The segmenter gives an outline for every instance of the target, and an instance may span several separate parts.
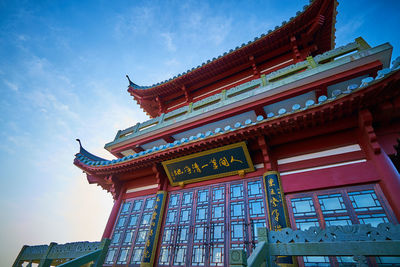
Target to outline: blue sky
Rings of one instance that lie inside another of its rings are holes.
[[[147,118],[126,91],[128,82],[124,77],[127,73],[136,84],[149,85],[169,78],[251,40],[294,16],[308,1],[125,1],[121,0],[111,1],[16,1],[0,0],[0,176],[2,185],[0,191],[0,208],[3,214],[0,224],[0,266],[10,266],[22,245],[48,243],[54,241],[60,243],[83,240],[99,240],[112,206],[112,198],[99,187],[87,183],[85,175],[71,163],[78,148],[75,138],[80,138],[85,148],[101,157],[112,158],[103,148],[104,144],[113,140],[117,130],[129,127]],[[399,35],[400,17],[396,13],[400,8],[400,1],[343,1],[339,2],[336,29],[336,45],[344,45],[361,35],[373,46],[389,41],[394,47],[393,58],[399,56],[400,42]]]

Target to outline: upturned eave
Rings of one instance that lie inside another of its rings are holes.
[[[384,78],[380,78],[370,82],[370,84],[362,86],[352,92],[328,99],[322,103],[317,103],[309,108],[296,111],[274,118],[255,122],[247,126],[225,131],[211,135],[207,137],[197,139],[174,146],[135,157],[125,157],[109,163],[102,163],[91,165],[87,163],[91,160],[83,160],[79,152],[74,159],[74,164],[89,175],[93,175],[97,177],[108,177],[115,174],[130,172],[143,168],[152,166],[163,161],[214,148],[234,142],[246,140],[251,136],[253,138],[261,135],[265,135],[272,139],[283,134],[287,134],[319,125],[324,125],[337,120],[351,117],[361,110],[366,109],[376,109],[382,103],[394,102],[391,106],[393,107],[392,115],[396,117],[400,116],[400,91],[396,89],[400,87],[400,71],[398,68]],[[376,114],[376,118],[379,118],[379,114]],[[356,120],[354,126],[358,126]]]
[[[272,54],[276,50],[286,46],[290,46],[290,37],[297,36],[304,44],[309,46],[311,41],[315,47],[313,54],[319,54],[335,48],[335,25],[337,10],[336,12],[337,0],[314,0],[310,5],[305,7],[303,12],[298,12],[297,16],[293,18],[288,22],[283,22],[281,26],[276,26],[274,30],[255,38],[254,40],[233,49],[196,67],[186,71],[168,80],[149,86],[140,86],[131,81],[129,83],[128,91],[140,106],[150,117],[154,117],[158,115],[158,104],[156,98],[178,93],[184,94],[182,87],[189,88],[200,81],[205,81],[219,74],[226,72],[230,69],[243,65],[249,65],[249,55],[257,55]]]

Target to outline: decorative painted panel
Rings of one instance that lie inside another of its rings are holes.
[[[224,266],[229,248],[245,248],[249,255],[257,242],[257,227],[266,227],[266,220],[265,197],[261,178],[234,182],[172,192],[169,195],[163,231],[158,260],[158,266]]]

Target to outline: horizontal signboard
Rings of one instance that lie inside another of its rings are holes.
[[[241,142],[222,147],[201,152],[171,160],[166,161],[162,163],[170,181],[171,185],[181,185],[216,178],[238,174],[240,171],[245,172],[250,172],[255,171],[245,142]]]

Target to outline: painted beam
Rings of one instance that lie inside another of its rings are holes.
[[[324,79],[320,79],[308,84],[301,86],[296,87],[296,90],[287,90],[273,96],[268,99],[269,102],[275,102],[285,98],[292,97],[305,92],[304,90],[311,89],[309,88],[325,87],[330,84],[338,82],[358,76],[373,69],[378,69],[382,66],[380,62],[372,62],[364,65],[360,67],[351,69],[347,69],[341,73],[337,73],[333,76]],[[253,101],[250,106],[241,107],[239,112],[237,108],[233,109],[234,113],[238,114],[244,112],[250,108],[254,110],[254,107],[261,107],[268,104],[265,99],[263,99],[255,102]],[[272,75],[269,79],[273,78],[277,75],[282,75],[288,71],[293,71],[289,70],[282,69]],[[122,147],[110,149],[112,153],[119,152],[121,149],[124,150],[124,146],[120,146]],[[163,124],[166,126],[165,123],[160,124],[155,127],[151,127],[151,131],[157,130]],[[145,138],[139,141],[142,143],[144,143],[152,141]],[[120,139],[118,135],[115,141],[121,142],[125,138]],[[193,128],[197,126],[192,123],[189,126],[189,128]],[[189,117],[193,116],[198,113],[194,113],[190,115],[192,116],[186,115],[184,117]],[[141,134],[150,130],[150,128],[140,132]],[[305,61],[305,68],[308,63],[309,62]],[[172,135],[176,130],[173,132],[167,134]],[[343,59],[338,60],[343,62]],[[313,70],[318,68],[314,68],[309,71]],[[105,146],[108,147],[111,143]],[[217,120],[216,117],[212,119]],[[331,64],[330,62],[325,65]],[[203,123],[202,121],[199,123]]]

